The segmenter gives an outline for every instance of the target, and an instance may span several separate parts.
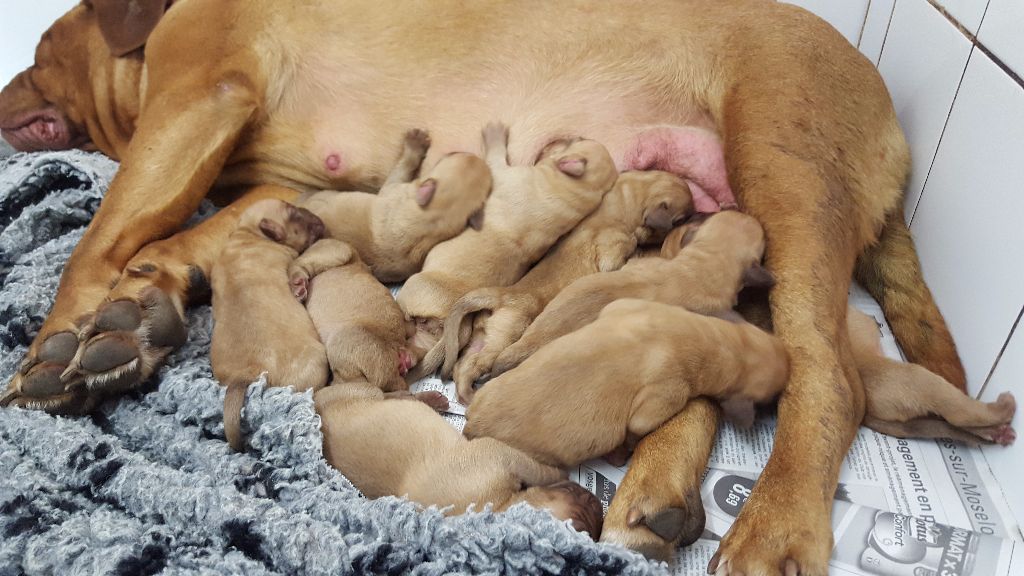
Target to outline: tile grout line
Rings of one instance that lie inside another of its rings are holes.
[[[977,35],[968,30],[954,17],[943,7],[939,4],[939,0],[925,0],[930,4],[956,28],[976,47],[984,54],[1019,86],[1024,88],[1024,78],[1010,67],[980,40]],[[992,0],[987,0],[982,16],[981,24],[979,24],[979,33]]]
[[[1011,329],[993,363],[978,393],[975,398],[980,399],[991,380],[1000,361],[1007,348],[1010,341],[1024,316],[1024,307],[1023,305]]]
[[[868,0],[863,19],[862,20],[860,32],[857,40],[856,47],[859,49],[862,41],[864,32],[868,18],[869,12],[870,14],[872,0]]]
[[[877,61],[875,62],[876,68],[880,65],[882,54],[883,54],[888,35],[891,28],[892,21],[894,16],[896,5],[896,0],[894,0],[887,23],[885,32],[882,43]]]
[[[972,45],[966,62],[963,68],[953,99],[951,103],[939,137],[931,160],[919,194],[910,217],[908,228],[912,227],[916,214],[925,195],[925,192],[930,175],[935,165],[935,162],[940,150],[942,141],[950,119],[965,76],[971,60],[975,47]]]

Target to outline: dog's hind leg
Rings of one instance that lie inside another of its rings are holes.
[[[700,495],[702,477],[712,448],[719,418],[719,411],[714,401],[699,396],[691,400],[682,411],[640,441],[634,452],[629,469],[607,512],[601,541],[617,543],[637,551],[650,558],[669,561],[677,547],[691,544],[703,532],[705,517]]]
[[[877,244],[868,248],[858,259],[855,271],[856,278],[880,304],[897,340],[909,361],[921,365],[938,374],[962,391],[966,391],[966,376],[951,335],[930,291],[924,281],[919,261],[910,232],[905,223],[902,205],[889,214]]]

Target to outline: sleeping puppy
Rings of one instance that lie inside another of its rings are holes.
[[[387,496],[404,496],[424,506],[438,506],[447,514],[461,514],[472,504],[492,504],[497,512],[519,502],[549,509],[557,518],[572,521],[575,529],[587,532],[596,540],[600,531],[602,512],[601,504],[591,493],[574,483],[566,481],[564,471],[537,462],[521,452],[493,439],[467,440],[424,402],[385,398],[380,389],[364,384],[331,386],[317,392],[314,397],[324,436],[324,455],[328,462],[342,473],[368,498]]]
[[[340,240],[322,238],[288,266],[288,276],[293,293],[298,300],[306,302],[306,308],[326,349],[333,383],[366,382],[386,392],[408,390],[404,376],[420,355],[405,344],[412,329],[388,289],[377,280],[350,245]]]
[[[477,394],[467,411],[466,437],[491,437],[518,448],[543,463],[566,468],[633,444],[683,409],[690,398],[701,394],[719,400],[729,415],[747,425],[754,419],[753,404],[771,400],[783,389],[789,376],[788,357],[780,340],[745,321],[734,322],[689,311],[681,307],[635,299],[622,299],[605,306],[595,321],[544,346],[517,367],[488,382]]]
[[[322,388],[329,378],[326,352],[306,311],[292,296],[287,273],[289,263],[321,237],[325,229],[321,220],[308,211],[279,200],[267,199],[254,204],[241,215],[237,228],[229,237],[223,250],[211,269],[212,302],[214,325],[211,341],[211,362],[214,376],[228,388],[225,396],[224,415],[225,435],[234,450],[242,450],[244,442],[240,428],[240,416],[247,386],[265,372],[268,386],[291,386],[297,391]]]
[[[493,176],[493,189],[485,207],[482,230],[467,230],[458,236],[436,246],[428,255],[421,272],[411,277],[399,293],[398,302],[407,316],[417,320],[416,345],[430,351],[410,377],[417,378],[430,374],[440,366],[444,356],[444,347],[439,341],[442,323],[455,301],[469,291],[482,287],[510,285],[519,279],[555,242],[595,209],[618,175],[614,163],[604,146],[590,140],[559,140],[547,146],[534,166],[509,167],[507,159],[508,128],[503,125],[491,124],[484,129],[483,136],[486,160]]]
[[[1014,396],[1007,392],[1001,393],[993,403],[983,403],[965,394],[940,376],[919,365],[893,360],[884,356],[881,349],[879,327],[872,317],[850,307],[847,315],[848,331],[858,371],[865,386],[866,406],[864,425],[877,431],[899,437],[950,438],[972,445],[980,443],[1012,444],[1017,436],[1010,425],[1016,406]]]
[[[764,249],[764,233],[756,218],[731,210],[713,214],[705,220],[694,219],[671,233],[663,245],[663,255],[683,247],[674,258],[646,258],[630,261],[618,271],[587,276],[578,279],[557,295],[526,330],[521,339],[500,353],[492,366],[491,375],[496,376],[516,366],[544,345],[593,321],[607,304],[621,298],[636,298],[680,306],[696,312],[709,313],[730,310],[735,305],[737,293],[743,286],[771,285],[772,277],[759,265]]]
[[[491,175],[486,163],[474,154],[453,153],[443,157],[425,177],[415,179],[429,145],[429,139],[425,131],[413,130],[405,135],[402,155],[377,194],[327,191],[315,193],[300,203],[323,220],[330,237],[345,241],[355,249],[377,279],[383,282],[400,282],[420,270],[428,252],[437,244],[457,236],[469,226],[479,229],[482,223],[483,207],[491,188]]]
[[[692,198],[687,183],[669,173],[656,171],[621,173],[612,189],[603,198],[598,208],[562,239],[519,281],[508,287],[490,287],[474,290],[458,300],[446,320],[444,328],[445,362],[441,373],[446,377],[453,372],[460,396],[465,402],[471,397],[473,382],[490,370],[491,365],[500,352],[516,341],[549,301],[573,281],[586,275],[620,269],[641,243],[660,240],[676,223],[690,215],[693,209]],[[458,351],[469,341],[460,359]],[[472,326],[476,321],[481,327]]]

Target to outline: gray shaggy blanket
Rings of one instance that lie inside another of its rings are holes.
[[[207,354],[212,321],[208,305],[189,311],[190,341],[137,393],[104,403],[91,417],[65,418],[14,408],[0,410],[0,575],[29,574],[422,574],[463,573],[522,574],[665,574],[669,568],[613,546],[599,545],[543,512],[521,505],[501,515],[482,510],[452,518],[395,497],[368,501],[322,459],[320,426],[309,395],[255,385],[250,386],[246,416],[252,449],[243,455],[231,452],[223,439],[222,412],[223,391],[212,377]],[[52,302],[62,267],[98,206],[118,165],[99,154],[70,152],[13,155],[0,161],[0,379],[6,385]]]

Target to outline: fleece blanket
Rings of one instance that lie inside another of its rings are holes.
[[[452,519],[399,498],[366,499],[322,459],[320,426],[310,396],[254,383],[248,390],[246,421],[252,449],[243,455],[231,452],[224,441],[222,421],[223,390],[212,377],[207,353],[212,319],[208,305],[188,312],[190,339],[146,385],[130,395],[103,403],[92,416],[69,419],[11,407],[0,411],[0,576],[19,574],[393,574],[491,573],[496,574],[667,574],[669,568],[620,548],[597,544],[544,512],[520,505],[500,515],[483,508]],[[102,155],[77,152],[18,154],[0,160],[0,380],[6,385],[42,322],[54,296],[63,265],[97,207],[118,165]]]

